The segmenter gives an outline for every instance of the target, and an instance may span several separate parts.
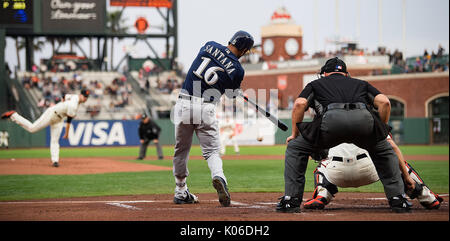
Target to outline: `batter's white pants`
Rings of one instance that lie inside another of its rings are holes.
[[[221,155],[225,155],[226,151],[226,147],[229,143],[230,141],[233,144],[235,153],[238,153],[240,150],[235,136],[234,136],[230,138],[233,134],[233,132],[224,132],[220,134],[221,148],[220,153]]]
[[[29,132],[34,133],[50,125],[50,148],[51,158],[52,162],[59,162],[59,155],[60,149],[59,140],[62,130],[64,123],[63,119],[56,115],[54,108],[50,107],[34,122],[32,123],[28,120],[23,117],[16,112],[10,118],[11,120],[19,125]]]

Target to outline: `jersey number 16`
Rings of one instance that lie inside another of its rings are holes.
[[[206,57],[202,57],[202,62],[199,66],[193,73],[201,79],[203,79],[208,85],[212,85],[216,83],[218,80],[218,76],[217,71],[225,72],[224,71],[224,69],[220,67],[216,66],[209,67],[206,71],[205,73],[204,71],[206,67],[207,67],[211,60],[211,59]]]

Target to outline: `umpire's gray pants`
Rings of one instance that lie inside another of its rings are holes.
[[[173,119],[175,123],[175,140],[176,142],[174,150],[173,167],[173,173],[176,178],[183,179],[189,175],[187,164],[192,143],[193,134],[195,132],[198,138],[204,159],[208,161],[209,166],[213,176],[218,175],[225,179],[222,168],[222,161],[219,154],[220,148],[220,143],[218,123],[215,114],[215,104],[190,101],[179,99],[174,108]]]
[[[373,120],[370,114],[367,110],[330,110],[325,113],[322,122],[321,131],[326,134],[321,136],[321,148],[328,148],[333,146],[337,143],[348,142],[349,138],[354,140],[354,144],[368,151],[372,159],[380,179],[384,187],[385,194],[388,199],[392,197],[404,194],[404,186],[399,167],[399,160],[391,146],[385,139],[374,144],[370,144],[364,139],[374,138],[371,134],[371,128],[367,128],[368,124],[373,126]],[[285,155],[285,169],[284,173],[285,185],[285,196],[297,197],[302,201],[305,182],[305,174],[309,157],[315,149],[312,144],[300,135],[288,143]],[[347,133],[345,138],[338,136],[345,132],[343,130]]]
[[[144,141],[145,142],[141,143],[139,151],[139,158],[143,159],[144,158],[146,157],[147,148],[149,144],[152,140],[150,139],[144,139]],[[154,142],[155,146],[156,146],[158,158],[161,159],[163,158],[163,154],[161,145],[159,142],[158,138],[156,138],[157,142]],[[153,140],[155,140],[154,138]]]

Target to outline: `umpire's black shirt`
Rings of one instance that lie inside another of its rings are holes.
[[[345,76],[341,74],[333,74],[316,80],[315,80],[306,85],[306,87],[302,91],[299,96],[300,97],[307,99],[310,94],[314,92],[314,98],[324,107],[328,106],[331,103],[352,103],[361,102],[367,104],[367,94],[370,93],[374,96],[382,93],[366,81],[361,80]]]
[[[149,121],[148,123],[144,123],[143,121],[140,122],[139,129],[139,135],[140,139],[150,139],[150,140],[158,138],[160,133],[161,129],[154,121],[150,120]]]

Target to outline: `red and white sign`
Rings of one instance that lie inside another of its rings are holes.
[[[278,77],[277,88],[280,90],[285,90],[287,87],[287,75],[279,75]]]

